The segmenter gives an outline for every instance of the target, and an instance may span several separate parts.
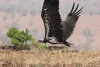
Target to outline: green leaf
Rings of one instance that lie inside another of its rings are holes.
[[[19,29],[14,28],[14,26],[8,30],[7,34],[8,38],[12,38],[11,39],[12,42],[11,42],[15,47],[19,47],[19,49],[24,49],[22,48],[27,46],[29,50],[30,47],[32,47],[32,45],[28,46],[30,45],[27,45],[25,46],[27,40],[29,40],[33,42],[30,44],[35,44],[39,46],[39,48],[44,48],[48,46],[46,44],[42,44],[38,42],[36,42],[34,36],[33,36],[27,33],[30,31],[27,29],[26,29],[22,31],[17,30]]]

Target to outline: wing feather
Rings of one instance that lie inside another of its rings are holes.
[[[57,41],[61,42],[62,41],[63,33],[63,29],[62,31],[63,26],[61,24],[62,21],[61,20],[59,12],[59,0],[45,0],[43,6],[41,15],[44,23],[45,25],[45,23],[49,23],[51,28],[50,28],[49,32],[53,31],[52,33],[52,37],[53,35],[57,40]],[[47,20],[48,20],[48,22],[44,21]],[[46,17],[46,18],[45,19],[45,17]]]
[[[83,7],[77,11],[79,4],[77,6],[75,10],[73,10],[75,5],[75,3],[73,3],[73,7],[72,8],[65,21],[63,21],[63,28],[64,26],[63,31],[64,29],[63,36],[63,40],[65,40],[65,41],[69,38],[73,31],[75,27],[75,25],[77,22],[81,12],[83,11],[81,11]]]

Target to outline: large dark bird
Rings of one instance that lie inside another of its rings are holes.
[[[57,41],[57,42],[65,44],[66,46],[70,46],[71,44],[65,41],[70,37],[71,33],[72,34],[74,27],[75,29],[75,24],[76,24],[81,12],[83,11],[81,11],[83,7],[77,11],[79,4],[77,6],[75,10],[74,9],[75,3],[73,3],[73,6],[65,21],[61,21],[60,15],[59,12],[59,0],[44,0],[43,8],[42,9],[41,16],[43,20],[45,29],[45,35],[44,40],[39,40],[39,42],[46,43],[48,42],[54,44],[57,44],[55,43],[50,42],[51,39],[49,38],[54,37],[55,37]]]

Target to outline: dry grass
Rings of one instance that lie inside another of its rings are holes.
[[[22,50],[18,51],[7,49],[7,47],[4,49],[1,48],[0,51],[0,67],[100,67],[100,50],[90,51],[86,51],[86,50],[71,52],[72,51],[66,52],[67,49],[66,48],[57,50],[52,49],[52,50],[45,49],[44,51],[41,51],[37,48],[30,50],[31,51],[26,50]]]

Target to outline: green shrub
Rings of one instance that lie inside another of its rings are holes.
[[[44,50],[43,49],[48,47],[47,44],[41,43],[34,41],[36,42],[31,42],[40,48],[40,50]]]
[[[12,46],[13,44],[16,48],[17,46],[17,49],[24,49],[22,48],[27,49],[31,49],[33,46],[33,44],[38,45],[39,48],[44,48],[48,46],[46,44],[42,44],[38,42],[36,42],[34,37],[32,35],[28,34],[29,30],[27,29],[24,31],[25,30],[21,31],[17,30],[19,29],[14,28],[14,26],[10,29],[9,30],[7,33],[8,38],[12,38],[11,39]],[[32,41],[31,45],[26,43],[26,41],[29,41],[27,40]]]

